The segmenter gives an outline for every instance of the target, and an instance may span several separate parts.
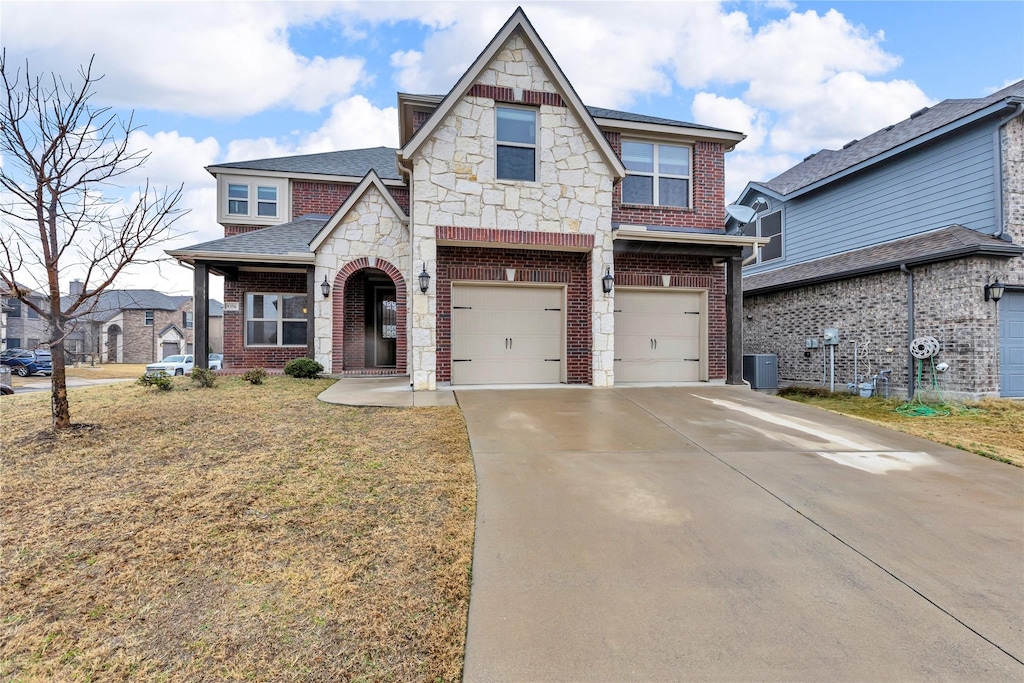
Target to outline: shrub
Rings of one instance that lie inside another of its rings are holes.
[[[242,379],[253,385],[261,385],[267,377],[267,373],[261,366],[247,371],[242,375]]]
[[[202,387],[207,388],[212,388],[216,381],[216,376],[214,372],[208,369],[204,369],[199,367],[194,367],[191,374],[191,379]]]
[[[174,384],[172,378],[165,373],[161,372],[153,375],[144,374],[139,378],[137,383],[146,387],[156,387],[161,390],[166,391],[173,389]]]
[[[324,369],[321,364],[309,358],[295,358],[285,365],[284,370],[285,374],[297,378],[316,378]]]

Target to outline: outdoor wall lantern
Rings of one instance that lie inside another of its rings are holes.
[[[320,286],[324,299],[326,299],[330,296],[331,287],[328,281],[326,273],[325,274],[324,279]]]
[[[997,303],[1003,296],[1005,290],[1005,286],[997,277],[993,283],[984,285],[984,300],[987,301],[991,300]]]
[[[422,293],[426,293],[428,289],[430,280],[430,276],[427,272],[425,266],[425,261],[424,263],[422,272],[418,275],[419,285],[420,289]]]
[[[610,273],[610,267],[606,269],[606,275],[601,279],[603,292],[606,294],[612,293],[614,282],[614,277]]]

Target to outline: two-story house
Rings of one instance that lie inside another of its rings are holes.
[[[672,120],[585,106],[522,11],[517,10],[448,93],[442,96],[398,94],[400,147],[353,150],[209,166],[218,183],[218,217],[226,237],[168,253],[195,268],[197,345],[204,337],[209,273],[225,276],[224,354],[232,367],[278,367],[300,355],[314,358],[333,374],[407,374],[415,390],[434,390],[438,384],[555,383],[607,385],[623,382],[742,381],[740,285],[741,249],[765,242],[755,236],[725,235],[724,154],[745,137],[741,133]]]
[[[744,271],[745,352],[777,354],[779,378],[802,382],[853,382],[855,359],[858,375],[867,376],[890,368],[894,386],[914,392],[915,386],[968,396],[1024,396],[1024,84],[1023,80],[984,98],[946,100],[837,150],[821,150],[770,181],[749,183],[738,201],[757,210],[757,218],[742,226],[732,219],[729,229],[770,238]],[[824,339],[825,330],[838,330],[838,339]],[[830,374],[831,356],[835,358],[835,375]]]
[[[9,293],[0,295],[6,315],[3,333],[4,349],[11,349],[20,348],[27,349],[33,349],[48,345],[50,336],[48,326],[36,310],[22,303],[22,301]],[[47,298],[44,294],[34,291],[29,291],[29,298],[37,307],[45,309],[47,305]],[[24,291],[30,289],[23,286]]]

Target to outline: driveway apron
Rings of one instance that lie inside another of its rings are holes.
[[[476,538],[464,677],[466,681],[883,680],[1024,680],[1024,473],[1020,469],[868,424],[736,387],[643,388],[458,391],[474,452],[479,490]]]

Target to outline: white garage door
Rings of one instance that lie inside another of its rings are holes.
[[[452,384],[555,383],[562,381],[564,325],[564,296],[562,288],[509,286],[452,285]]]
[[[999,303],[1000,334],[1001,395],[1008,397],[1024,397],[1024,291],[1007,291]]]
[[[699,381],[707,379],[705,365],[703,361],[705,342],[704,292],[697,291],[661,290],[634,290],[618,288],[615,293],[615,383],[628,382],[666,382]]]

